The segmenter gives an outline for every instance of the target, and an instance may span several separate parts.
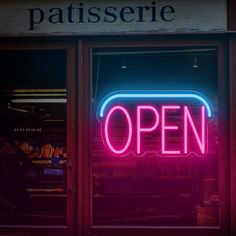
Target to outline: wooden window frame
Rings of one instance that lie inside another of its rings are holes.
[[[176,236],[181,234],[195,236],[199,235],[204,236],[212,235],[217,236],[229,235],[230,222],[229,211],[230,204],[229,167],[230,162],[228,158],[229,154],[229,111],[228,106],[229,102],[228,91],[228,82],[226,68],[226,45],[224,40],[211,37],[198,36],[196,37],[192,36],[184,38],[180,36],[165,37],[161,36],[145,37],[118,37],[97,37],[87,38],[80,47],[82,48],[83,58],[83,71],[79,71],[82,78],[80,86],[80,95],[83,102],[80,113],[83,114],[83,119],[81,118],[79,127],[81,130],[79,146],[83,148],[80,152],[81,159],[79,164],[82,168],[80,179],[83,179],[82,191],[83,205],[82,220],[83,218],[83,235],[97,235],[101,236],[110,235],[142,235],[149,236],[158,234],[163,235]],[[220,132],[219,143],[221,142],[219,154],[219,193],[220,195],[219,226],[190,226],[178,226],[180,227],[172,226],[167,227],[163,226],[150,227],[146,226],[96,226],[92,225],[92,160],[91,156],[92,130],[91,126],[92,116],[91,118],[92,110],[92,50],[98,48],[126,48],[171,47],[194,47],[217,47],[218,69],[217,67],[218,81],[219,117],[219,128]]]
[[[68,183],[71,188],[71,202],[68,202],[68,208],[69,216],[67,219],[67,226],[13,226],[0,227],[0,235],[32,235],[39,236],[43,235],[48,236],[54,234],[58,236],[71,235],[79,235],[83,236],[92,235],[102,236],[109,235],[135,235],[139,236],[160,235],[175,236],[180,235],[205,236],[212,235],[216,236],[233,235],[236,233],[236,190],[235,186],[236,180],[236,127],[235,123],[236,117],[236,69],[235,65],[236,61],[236,37],[232,38],[229,44],[230,52],[229,72],[230,81],[228,81],[227,53],[228,47],[227,37],[215,34],[213,35],[201,35],[143,36],[139,35],[129,36],[94,36],[72,37],[52,37],[0,38],[0,50],[19,50],[42,49],[64,49],[68,50],[68,65],[67,69],[68,87],[68,102],[67,109],[71,112],[67,112],[67,127],[68,143],[71,154],[71,161],[68,167],[72,173]],[[90,155],[91,136],[92,92],[92,48],[133,47],[192,47],[190,46],[216,47],[218,52],[218,94],[220,111],[219,112],[220,125],[219,129],[223,132],[220,137],[221,147],[219,158],[220,173],[219,174],[219,191],[221,196],[220,219],[219,227],[146,227],[119,227],[113,226],[107,227],[93,226],[91,223],[92,211],[92,178],[92,161]]]
[[[70,236],[75,235],[76,229],[76,216],[77,194],[76,190],[77,170],[77,160],[76,156],[77,148],[76,144],[77,134],[76,135],[77,125],[76,118],[77,104],[77,100],[74,99],[77,95],[76,64],[76,44],[73,39],[68,40],[47,38],[4,38],[0,39],[0,51],[10,51],[45,50],[67,50],[67,56],[66,77],[67,81],[67,113],[66,117],[67,121],[67,143],[68,155],[67,172],[70,174],[67,174],[67,195],[66,224],[62,226],[52,225],[0,225],[0,235],[33,235],[37,236],[41,235],[48,236],[55,235],[60,236]]]
[[[229,91],[230,97],[230,158],[230,174],[231,194],[230,199],[231,203],[230,207],[231,229],[231,235],[235,235],[236,233],[236,91],[236,57],[236,35],[235,35],[230,38],[229,43],[229,67],[230,89],[230,93]]]

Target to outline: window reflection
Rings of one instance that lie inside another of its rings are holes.
[[[214,117],[208,127],[208,152],[206,156],[200,158],[193,154],[183,157],[162,157],[155,154],[148,154],[142,157],[138,157],[131,154],[121,157],[114,156],[105,147],[102,141],[100,124],[97,118],[93,120],[92,158],[93,162],[93,225],[129,225],[164,226],[168,225],[181,226],[209,226],[218,225],[218,210],[219,204],[218,181],[218,112],[217,89],[217,56],[214,48],[179,48],[181,49],[121,50],[94,50],[93,86],[93,114],[95,118],[98,106],[104,96],[114,91],[123,90],[193,90],[207,95],[213,107]],[[122,145],[126,139],[122,130],[127,130],[121,122],[121,118],[115,117],[111,126],[116,136],[112,141]],[[147,140],[151,147],[160,144],[160,136],[158,132]],[[176,122],[180,128],[178,132],[182,132],[180,118],[178,116],[167,119],[172,122]],[[177,136],[172,135],[169,143],[174,142],[181,143]],[[127,66],[123,69],[124,61]]]
[[[0,132],[1,136],[0,143],[1,176],[0,197],[0,225],[6,225],[22,224],[25,225],[66,225],[66,200],[67,196],[66,171],[67,154],[66,145],[66,52],[57,50],[30,50],[28,51],[9,51],[0,52],[1,93],[0,98],[1,107],[0,112]]]

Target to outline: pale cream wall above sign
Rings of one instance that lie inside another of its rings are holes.
[[[221,32],[227,30],[227,13],[226,0],[149,0],[135,0],[129,1],[121,0],[117,1],[113,0],[85,0],[75,1],[63,0],[33,1],[27,0],[17,1],[9,0],[0,2],[0,35],[38,35],[42,34],[50,35],[54,34],[63,35],[108,34],[157,33],[181,33],[204,32]]]

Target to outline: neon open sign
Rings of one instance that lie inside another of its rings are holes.
[[[130,153],[137,155],[142,156],[148,153],[155,153],[160,156],[185,156],[193,153],[199,156],[205,155],[207,151],[208,137],[207,138],[208,125],[213,115],[212,108],[208,100],[202,95],[193,91],[119,91],[110,94],[103,99],[98,108],[97,117],[101,126],[101,136],[104,144],[111,153],[116,156],[124,156]]]

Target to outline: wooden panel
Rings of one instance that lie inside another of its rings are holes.
[[[236,235],[236,91],[236,59],[236,38],[234,38],[230,40],[230,65],[229,63],[230,69],[230,120],[230,124],[231,150],[231,202],[231,231],[232,229],[231,235]]]

